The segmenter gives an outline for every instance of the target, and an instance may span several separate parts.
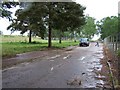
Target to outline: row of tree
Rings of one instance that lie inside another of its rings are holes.
[[[110,16],[112,17],[106,17],[102,19],[102,20],[97,22],[97,26],[100,31],[101,35],[102,40],[103,39],[109,36],[117,33],[120,32],[120,29],[117,27],[119,27],[119,23],[120,21],[119,17],[115,16]]]
[[[118,32],[118,17],[114,16],[104,18],[100,21],[97,21],[95,25],[95,20],[93,17],[85,16],[84,17],[84,13],[85,7],[81,6],[81,5],[74,2],[39,2],[27,3],[9,2],[6,2],[2,3],[2,8],[0,9],[2,12],[1,17],[5,17],[12,21],[11,25],[7,28],[13,32],[17,30],[22,32],[20,33],[23,34],[28,31],[29,31],[29,42],[31,42],[31,35],[39,36],[43,39],[47,37],[48,37],[48,47],[51,47],[51,38],[59,38],[59,43],[61,43],[62,37],[67,38],[74,37],[74,38],[82,36],[80,37],[83,37],[92,38],[96,32],[96,34],[102,33],[101,34],[102,39],[114,33]],[[10,8],[17,6],[18,4],[21,8],[16,11],[15,16],[18,18],[14,19],[11,16],[11,12],[7,9]]]
[[[47,33],[48,35],[48,47],[51,47],[51,43],[52,31],[56,29],[59,34],[59,41],[61,44],[61,40],[63,33],[67,31],[72,32],[78,28],[85,24],[85,18],[83,12],[85,9],[86,8],[81,6],[81,5],[74,2],[41,2],[36,2],[32,3],[27,3],[27,8],[24,7],[18,10],[17,9],[15,16],[18,18],[13,20],[12,19],[13,23],[7,28],[11,30],[11,31],[15,31],[17,30],[21,31],[21,35],[29,30],[30,31],[30,35],[29,42],[31,42],[31,35],[33,34],[39,36],[43,39],[45,34]]]

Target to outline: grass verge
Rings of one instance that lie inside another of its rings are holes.
[[[48,44],[47,41],[48,40],[44,40],[43,42],[43,39],[41,43],[41,41],[39,42],[34,41],[33,43],[21,42],[5,42],[1,43],[2,45],[2,56],[3,58],[7,58],[15,56],[17,54],[28,52],[34,51],[38,51],[47,49]],[[58,41],[52,41],[52,45],[53,47],[51,48],[65,48],[65,47],[78,45],[79,42],[67,41],[62,41],[61,45],[60,43],[59,45]]]

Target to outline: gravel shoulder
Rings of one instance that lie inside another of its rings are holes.
[[[104,56],[102,60],[101,58],[101,63],[103,66],[101,70],[101,75],[103,75],[107,78],[103,80],[106,81],[105,85],[107,88],[111,88],[109,87],[113,88],[113,87],[119,90],[120,89],[118,85],[118,79],[119,75],[117,74],[119,74],[118,69],[118,60],[120,59],[114,56],[113,55],[108,49],[108,48],[104,46],[103,48],[103,52]],[[111,71],[113,75],[113,78],[112,78],[109,70],[110,70],[111,67]],[[110,66],[109,68],[107,62],[111,63],[110,64]]]

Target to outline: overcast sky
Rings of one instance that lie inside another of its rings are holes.
[[[75,1],[81,4],[86,7],[85,14],[88,14],[93,17],[97,19],[95,20],[100,20],[105,17],[110,16],[117,16],[118,14],[118,3],[120,0],[77,0]]]
[[[110,16],[117,16],[118,14],[118,3],[120,0],[73,0],[81,4],[86,7],[85,14],[85,15],[89,14],[89,16],[93,17],[97,20],[95,21],[100,20],[105,17]],[[9,24],[8,21],[9,20],[3,19],[0,18],[0,30],[4,32],[2,33],[5,34],[10,35],[10,31],[7,31],[6,28]],[[18,33],[13,33],[16,34],[20,34]]]

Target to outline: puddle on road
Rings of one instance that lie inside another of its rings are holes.
[[[96,54],[102,54],[104,52],[100,50],[101,51],[97,51]]]
[[[97,65],[93,68],[96,69],[94,70],[101,71],[102,67],[102,65]]]
[[[104,52],[102,51],[98,51],[97,54],[96,52],[94,57],[97,59],[93,62],[94,64],[94,69],[93,67],[94,71],[92,71],[96,74],[94,78],[95,78],[96,82],[96,87],[103,88],[105,83],[104,81],[106,77],[105,76],[101,76],[100,73],[101,70],[103,66],[102,65],[100,62],[100,60],[104,57],[102,53]]]
[[[106,77],[99,74],[99,75],[94,78],[101,80],[102,80],[106,78]]]
[[[98,51],[91,56],[93,57],[89,57],[92,59],[87,59],[83,61],[83,64],[87,64],[88,69],[87,69],[85,73],[87,73],[83,75],[87,80],[86,82],[85,80],[81,83],[83,83],[83,86],[81,87],[86,88],[92,88],[90,87],[95,88],[99,88],[97,87],[102,88],[103,88],[105,83],[104,81],[106,77],[105,76],[101,76],[100,73],[100,72],[102,68],[102,63],[101,65],[100,61],[104,56],[103,55],[103,51]]]
[[[90,68],[86,70],[88,71],[86,72],[92,72],[94,70]]]

